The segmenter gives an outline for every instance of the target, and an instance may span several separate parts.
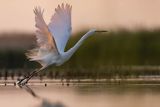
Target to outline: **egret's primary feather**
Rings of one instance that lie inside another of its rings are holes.
[[[51,31],[54,37],[58,50],[60,53],[63,52],[64,52],[65,47],[69,38],[71,34],[71,9],[72,7],[70,5],[66,4],[67,5],[62,4],[61,7],[59,4],[58,6],[55,10],[55,12],[51,19],[51,21],[48,26],[50,31]]]

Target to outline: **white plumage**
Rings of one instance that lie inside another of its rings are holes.
[[[35,25],[37,29],[36,32],[37,43],[37,47],[36,48],[31,50],[26,54],[30,61],[35,61],[39,62],[42,66],[42,68],[38,70],[33,72],[30,76],[26,77],[26,78],[19,81],[18,84],[23,85],[25,85],[28,81],[34,74],[47,67],[50,65],[54,65],[58,66],[62,64],[68,60],[75,52],[81,45],[85,39],[86,39],[95,32],[105,32],[103,31],[97,31],[94,29],[89,30],[73,47],[66,52],[64,52],[64,50],[69,39],[71,34],[71,11],[72,7],[68,4],[64,5],[65,4],[59,5],[58,6],[55,10],[55,12],[51,19],[50,23],[47,25],[44,20],[43,18],[43,14],[44,10],[41,10],[40,6],[38,9],[37,6],[34,10],[35,16],[35,20],[36,24]],[[24,81],[25,79],[25,83]]]
[[[71,34],[71,8],[73,8],[69,5],[67,3],[65,7],[62,3],[61,8],[59,4],[58,6],[55,10],[55,14],[52,16],[51,21],[48,26],[51,32],[52,33],[57,45],[58,51],[61,52],[59,53],[64,52],[65,47],[68,40]]]
[[[59,57],[60,54],[63,54],[66,44],[71,34],[71,6],[67,4],[64,7],[64,4],[60,5],[62,6],[58,5],[59,6],[55,9],[55,13],[52,17],[48,27],[43,18],[43,14],[44,10],[40,10],[42,9],[36,7],[34,10],[35,16],[36,25],[35,25],[37,29],[36,31],[36,35],[38,47],[32,50],[28,53],[26,54],[28,58],[32,61],[36,61],[40,63],[42,66],[42,68],[44,68],[49,65],[55,63],[56,63],[56,61]]]

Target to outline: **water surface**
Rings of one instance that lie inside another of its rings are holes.
[[[53,84],[55,85],[50,85],[46,87],[42,85],[36,86],[30,86],[30,88],[40,97],[38,98],[34,97],[26,91],[24,89],[20,89],[13,86],[0,86],[0,106],[3,107],[159,107],[160,105],[160,86],[158,85],[101,85],[87,85],[89,84],[82,85],[78,85],[74,86],[74,85],[68,87],[66,86],[57,85]]]

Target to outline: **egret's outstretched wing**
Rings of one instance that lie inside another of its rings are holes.
[[[71,34],[71,8],[72,8],[71,6],[67,4],[64,7],[64,4],[60,5],[62,6],[58,5],[58,6],[55,10],[55,12],[51,19],[51,21],[48,26],[50,31],[52,32],[52,36],[54,36],[55,41],[59,52],[64,52],[65,47],[68,40]]]
[[[28,53],[26,54],[29,59],[30,57],[30,60],[34,60],[39,62],[39,63],[43,65],[44,61],[43,63],[43,58],[47,55],[51,53],[57,55],[59,54],[55,41],[51,33],[48,28],[48,27],[45,22],[43,18],[43,11],[39,8],[35,8],[34,10],[35,16],[35,20],[36,24],[35,25],[37,29],[36,32],[37,43],[38,47],[32,50]]]

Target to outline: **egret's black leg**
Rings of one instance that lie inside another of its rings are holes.
[[[24,77],[23,79],[18,80],[17,84],[18,84],[19,86],[23,84],[21,83],[28,77]]]
[[[27,82],[26,80],[27,84],[29,80],[36,74],[41,70],[35,70],[37,71],[33,71],[27,78]]]
[[[18,83],[17,83],[19,86],[23,86],[27,84],[30,79],[37,73],[41,70],[40,68],[40,70],[36,70],[34,71],[28,76],[18,81]]]

